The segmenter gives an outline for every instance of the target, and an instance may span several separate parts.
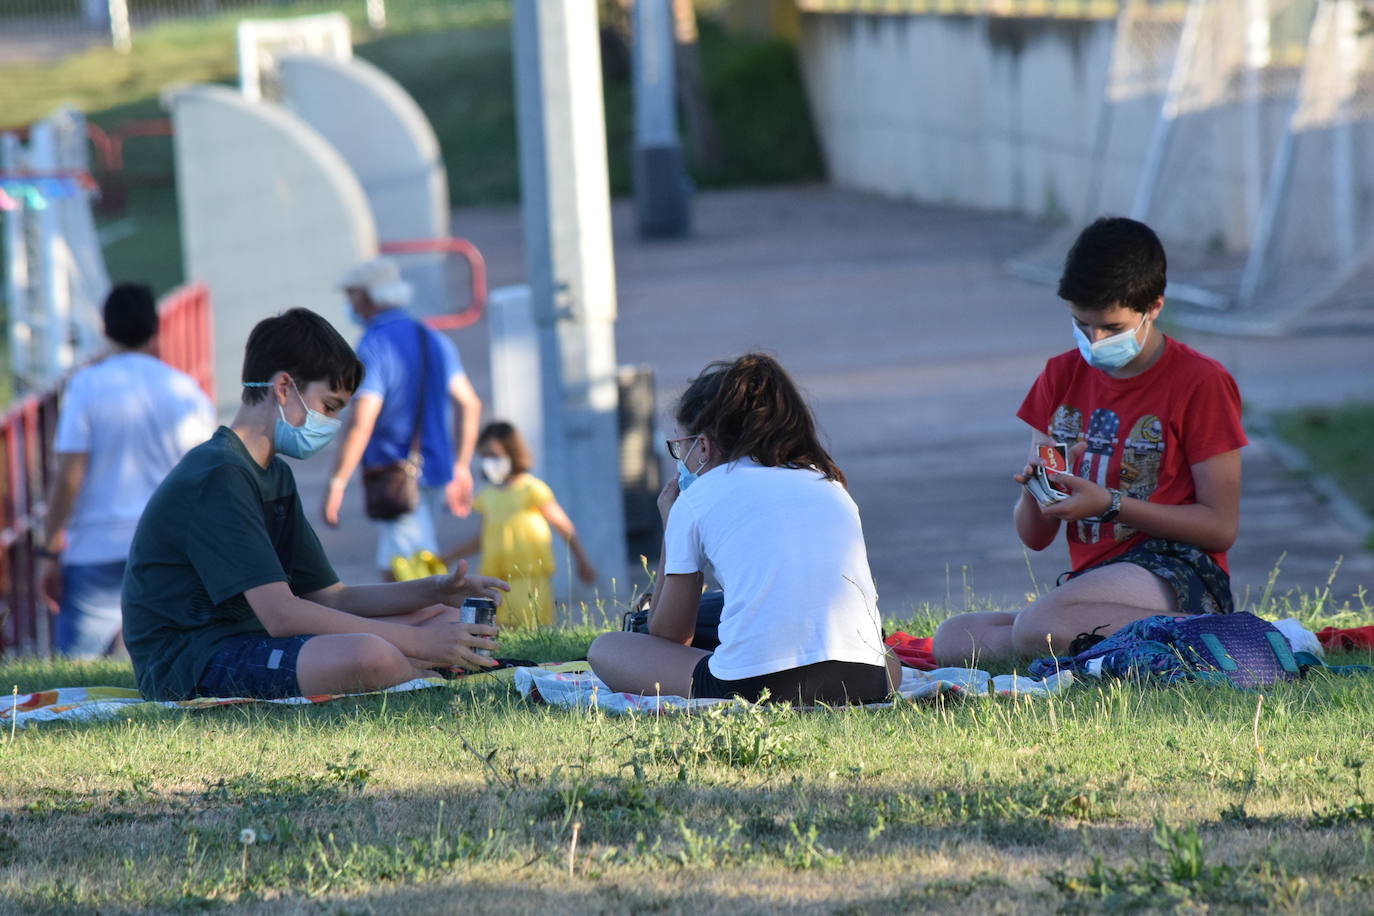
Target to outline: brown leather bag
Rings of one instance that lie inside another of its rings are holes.
[[[419,388],[409,452],[405,459],[363,470],[362,479],[366,516],[373,520],[390,521],[416,510],[419,504],[419,480],[422,464],[420,441],[426,385],[428,340],[423,325],[419,325]]]

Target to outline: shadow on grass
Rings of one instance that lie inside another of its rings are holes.
[[[1156,857],[1152,829],[1111,809],[1084,807],[1058,781],[923,785],[919,780],[883,791],[783,784],[729,789],[646,781],[632,775],[588,776],[568,767],[543,779],[394,794],[371,789],[365,764],[355,759],[317,774],[265,778],[249,772],[194,791],[95,797],[60,793],[0,817],[0,865],[6,866],[9,903],[23,911],[88,907],[192,907],[228,902],[254,906],[352,901],[382,911],[432,907],[442,900],[509,904],[525,912],[541,901],[560,912],[607,908],[693,910],[812,903],[809,893],[859,912],[907,909],[973,897],[1052,898],[1046,875],[1093,875],[1093,855],[1127,872]],[[1211,822],[1198,840],[1234,875],[1247,875],[1274,853],[1280,835],[1289,874],[1319,877],[1368,864],[1351,831],[1313,830],[1300,818],[1271,821],[1260,831]],[[865,878],[846,883],[857,867]]]

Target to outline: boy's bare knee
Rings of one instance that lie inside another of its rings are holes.
[[[1046,608],[1032,608],[1017,617],[1012,627],[1012,645],[1017,656],[1035,658],[1062,653],[1067,645],[1060,640],[1062,636],[1052,613],[1048,613]]]
[[[356,634],[352,648],[352,666],[362,684],[371,687],[390,686],[410,678],[414,672],[413,666],[397,648],[383,638],[370,634]]]

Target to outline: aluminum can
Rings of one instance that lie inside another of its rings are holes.
[[[496,602],[490,598],[468,597],[460,607],[460,622],[467,623],[494,626],[496,615]],[[473,653],[486,657],[492,657],[492,650],[484,648],[474,648]]]

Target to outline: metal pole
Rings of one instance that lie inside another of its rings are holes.
[[[561,0],[515,0],[513,11],[514,58],[526,264],[539,340],[544,427],[541,460],[545,477],[568,512],[599,575],[598,588],[604,596],[614,582],[623,589],[627,567],[616,426],[617,398],[614,330],[616,300],[596,4]]]
[[[1189,70],[1193,62],[1204,7],[1210,0],[1191,0],[1186,12],[1175,60],[1160,114],[1150,139],[1140,180],[1130,214],[1133,219],[1147,222],[1157,182],[1174,124],[1180,113],[1180,100],[1186,85]]]
[[[1338,80],[1332,134],[1332,176],[1333,232],[1337,269],[1343,271],[1349,268],[1355,259],[1354,171],[1355,167],[1354,143],[1351,123],[1353,118],[1352,107],[1356,86],[1356,71],[1358,67],[1358,12],[1353,4],[1341,3],[1336,6],[1335,36]]]
[[[39,282],[38,291],[42,299],[41,308],[30,311],[31,317],[43,321],[42,342],[36,351],[41,362],[34,375],[37,384],[46,386],[60,378],[74,363],[71,341],[71,263],[61,230],[57,200],[47,200],[37,211],[35,219],[37,231]],[[51,174],[61,169],[57,154],[56,132],[52,121],[42,121],[32,127],[29,146],[29,163],[36,171]]]
[[[366,11],[369,27],[375,31],[385,31],[387,24],[387,17],[385,0],[367,0]]]
[[[127,0],[108,0],[108,8],[112,45],[117,52],[126,54],[132,50],[131,28]]]
[[[1263,99],[1261,76],[1271,61],[1269,8],[1267,0],[1246,0],[1246,19],[1244,65],[1243,149],[1244,175],[1245,226],[1247,243],[1253,238],[1261,212],[1264,177],[1263,173],[1263,141],[1261,129],[1261,107]]]
[[[639,233],[646,237],[684,236],[689,228],[689,182],[678,134],[676,112],[675,53],[670,0],[636,0],[633,11],[635,144],[634,187]]]
[[[1332,25],[1332,0],[1320,0],[1310,28],[1302,72],[1289,116],[1271,167],[1267,189],[1262,199],[1258,220],[1254,230],[1241,278],[1238,301],[1243,306],[1253,303],[1258,298],[1260,282],[1265,276],[1271,240],[1279,222],[1280,212],[1292,165],[1296,137],[1300,130],[1298,117],[1313,88],[1314,75],[1320,65],[1319,61]]]
[[[20,195],[15,198],[16,208],[4,212],[5,272],[6,300],[8,304],[8,338],[10,371],[15,383],[13,393],[16,397],[24,392],[31,373],[31,342],[32,329],[29,322],[31,289],[29,254],[25,223],[30,218],[24,198]],[[21,164],[21,147],[17,136],[11,133],[0,134],[0,171],[17,172]]]

